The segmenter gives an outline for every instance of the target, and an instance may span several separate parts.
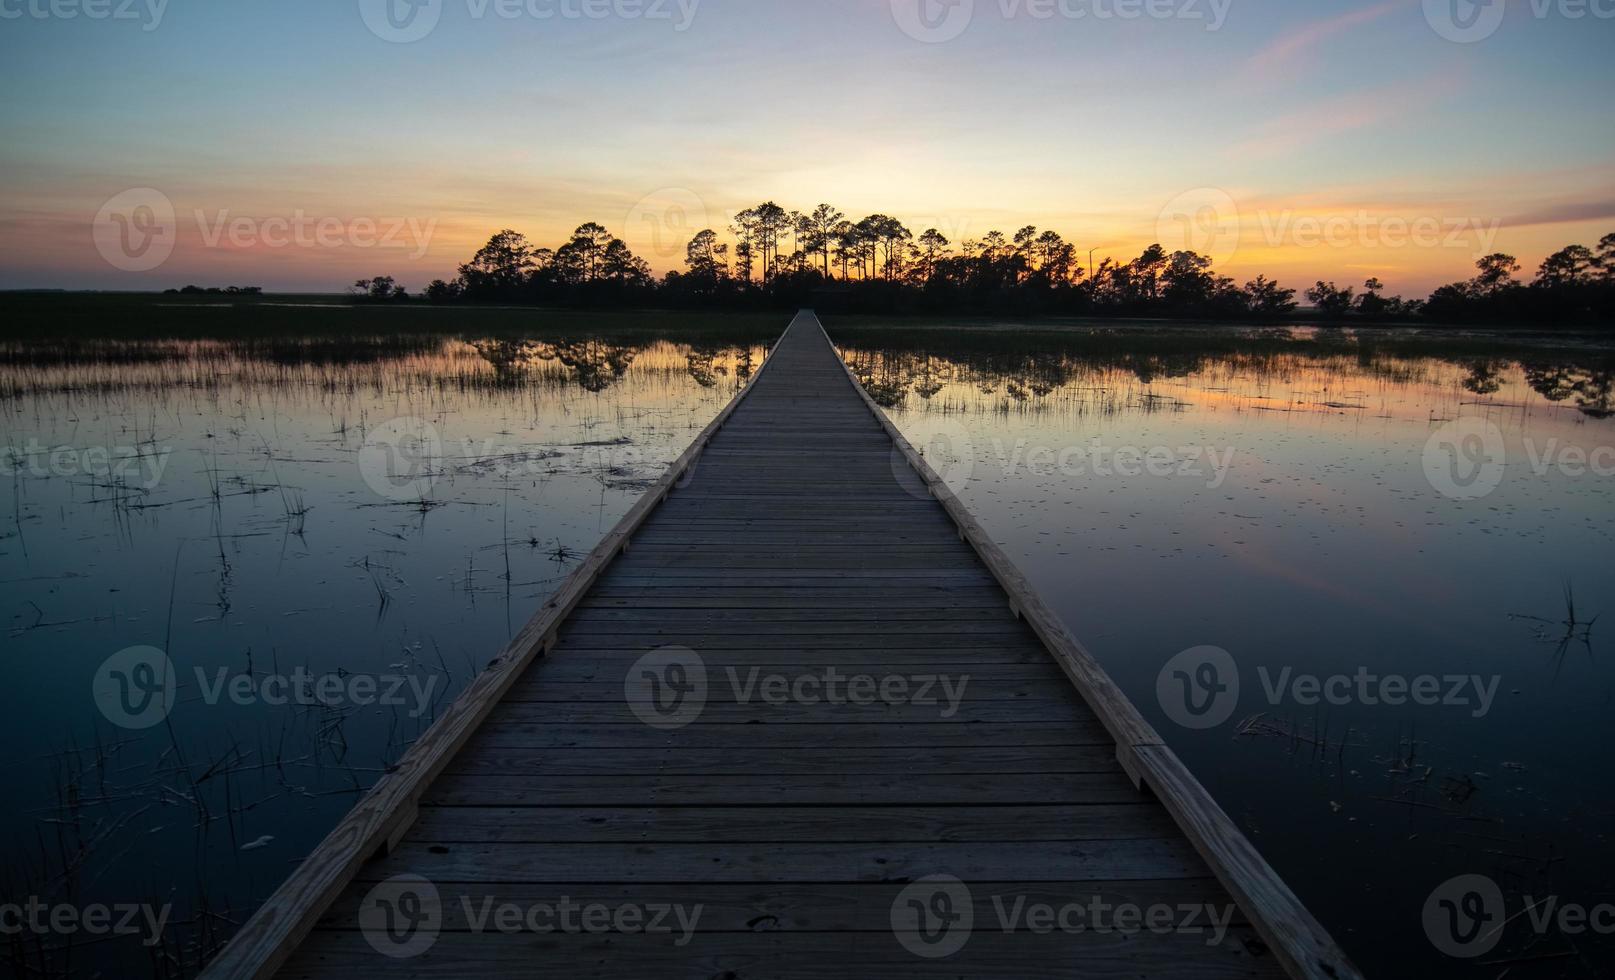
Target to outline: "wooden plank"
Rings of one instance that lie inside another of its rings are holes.
[[[699,715],[699,722],[756,726],[794,724],[827,727],[850,723],[877,724],[946,723],[963,727],[979,723],[1038,722],[1079,723],[1091,717],[1091,712],[1075,698],[1033,700],[963,701],[953,713],[943,718],[938,706],[907,703],[847,704],[823,703],[815,704],[717,701],[705,703]],[[540,710],[556,724],[644,723],[631,705],[620,699],[613,701],[577,702],[506,702],[509,708],[524,706]]]
[[[1132,803],[1141,799],[1137,790],[1125,779],[1112,774],[1094,774],[834,775],[756,777],[724,774],[695,776],[497,776],[448,774],[434,784],[422,802],[439,806],[570,807],[581,806],[740,806],[774,805],[851,806],[862,805],[1053,804]]]
[[[733,746],[705,749],[679,745],[658,749],[580,748],[565,752],[529,747],[496,747],[483,745],[480,752],[466,753],[451,762],[446,772],[461,774],[667,775],[717,773],[776,776],[816,774],[997,773],[1100,773],[1120,771],[1110,747],[994,745],[940,748],[908,746],[897,748],[799,748]]]
[[[573,627],[616,625],[639,626],[645,624],[754,626],[767,623],[766,631],[787,630],[792,624],[833,623],[839,625],[900,622],[904,624],[929,623],[963,624],[976,622],[995,623],[1002,627],[1013,627],[1014,618],[1006,605],[972,606],[938,605],[933,598],[927,605],[853,608],[833,600],[820,603],[798,602],[785,608],[747,607],[735,610],[687,605],[667,605],[614,608],[591,605],[575,609],[567,624]]]
[[[834,688],[827,684],[822,672],[811,671],[792,674],[755,666],[711,669],[704,704],[754,704],[772,707],[784,700],[805,700],[812,704],[842,700],[860,708],[884,701],[910,700],[919,707],[934,707],[933,713],[948,717],[956,706],[996,701],[1071,703],[1074,699],[1069,691],[1061,688],[1059,676],[999,681],[977,677],[962,666],[950,673],[916,675],[913,668],[879,676],[864,671],[842,672]],[[545,702],[554,703],[619,702],[625,700],[626,671],[618,677],[592,681],[556,680],[544,674],[519,680],[506,694],[506,702]],[[638,689],[629,703],[648,704],[655,700],[648,690]],[[890,684],[895,694],[884,699],[879,693],[881,684]],[[850,683],[862,682],[861,695],[849,689]]]
[[[760,842],[800,842],[841,843],[1144,839],[1174,837],[1175,825],[1162,808],[1153,802],[1126,804],[1018,806],[727,807],[721,808],[679,807],[552,808],[536,814],[532,809],[440,807],[424,807],[411,836],[430,843]]]
[[[695,649],[703,655],[716,650],[863,650],[871,661],[885,657],[890,650],[934,650],[946,656],[948,651],[971,653],[980,651],[1034,649],[1048,656],[1011,625],[990,630],[981,629],[965,632],[945,629],[920,631],[904,629],[835,629],[799,631],[788,634],[697,631],[669,632],[603,632],[596,630],[569,631],[562,634],[569,649],[579,652],[642,647],[641,654],[657,647],[676,645]]]
[[[555,902],[563,894],[577,904],[701,905],[700,933],[816,933],[889,931],[892,907],[907,886],[903,883],[781,883],[763,891],[746,884],[704,883],[638,883],[629,885],[588,882],[479,885],[465,882],[449,886],[454,892],[441,901],[443,932],[472,932],[480,910],[490,902],[524,907]],[[1110,906],[1192,905],[1217,907],[1231,925],[1245,926],[1246,920],[1214,878],[1157,879],[1140,881],[972,882],[970,890],[976,921],[998,924],[996,901],[1011,909],[1017,901],[1058,907],[1074,903],[1102,902]],[[321,929],[358,930],[360,902],[375,882],[360,880],[335,903],[320,923]],[[1024,917],[1009,924],[1013,932],[1030,932]]]
[[[1189,843],[1176,834],[1168,838],[1079,841],[908,843],[653,843],[556,844],[552,843],[438,844],[411,838],[367,869],[379,881],[398,874],[417,874],[433,881],[471,883],[535,883],[585,880],[603,882],[745,882],[763,884],[798,881],[841,882],[909,881],[942,872],[966,880],[1050,881],[1099,879],[1166,879],[1205,876],[1205,864]]]
[[[1109,736],[1096,719],[1085,718],[1069,721],[962,724],[936,723],[880,724],[842,723],[834,726],[778,724],[748,725],[744,733],[737,733],[732,725],[699,722],[673,731],[660,730],[639,722],[612,724],[559,723],[550,718],[546,705],[501,706],[481,727],[474,745],[494,748],[515,746],[559,750],[574,748],[646,748],[673,745],[689,748],[732,747],[738,740],[755,747],[802,748],[850,745],[869,747],[942,746],[1005,743],[1023,746],[1112,746]]]
[[[916,675],[921,667],[932,671],[967,675],[971,684],[1025,681],[1054,682],[1054,690],[1073,698],[1056,667],[1050,663],[972,663],[965,659],[943,661],[934,657],[926,661],[861,661],[851,665],[831,665],[800,657],[789,663],[759,664],[742,655],[725,664],[716,664],[704,658],[710,673],[724,682],[749,681],[749,671],[756,670],[768,675],[796,676],[834,674],[838,687],[844,687],[849,677],[880,678],[887,675]],[[623,659],[600,659],[577,657],[565,657],[545,662],[539,670],[532,671],[520,684],[575,683],[590,681],[608,681],[622,685],[633,664]]]
[[[684,946],[676,935],[441,934],[428,952],[408,961],[409,975],[424,980],[463,980],[467,975],[490,980],[573,980],[583,974],[595,980],[714,980],[718,978],[769,978],[773,980],[842,980],[865,977],[899,980],[936,980],[938,976],[984,980],[1130,980],[1165,977],[1174,980],[1243,980],[1274,975],[1274,967],[1248,929],[1233,927],[1216,947],[1201,933],[1132,934],[1092,931],[1042,935],[979,930],[959,953],[942,961],[921,958],[903,946],[891,932],[803,933],[700,933]],[[286,975],[297,980],[352,980],[373,975],[379,954],[358,932],[331,932],[318,950],[298,958]],[[398,976],[396,963],[389,962],[390,976]]]

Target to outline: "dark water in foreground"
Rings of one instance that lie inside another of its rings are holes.
[[[1609,353],[1470,338],[1443,342],[1252,330],[1102,330],[1054,335],[830,324],[856,371],[1251,838],[1372,976],[1600,976],[1615,963],[1608,936],[1529,927],[1525,896],[1590,907],[1610,902],[1615,793],[1601,751],[1615,733],[1606,613],[1614,611],[1615,445]],[[757,367],[785,318],[768,330],[682,336],[583,329],[311,339],[266,334],[224,340],[0,342],[0,627],[8,676],[0,712],[8,789],[0,893],[78,904],[135,902],[169,910],[156,937],[7,948],[37,974],[180,975],[218,946],[509,637]],[[1441,955],[1426,930],[1426,900],[1460,874],[1493,880],[1512,920],[1493,949],[1468,960]]]
[[[0,728],[8,753],[0,893],[80,906],[137,903],[160,909],[161,933],[99,943],[86,937],[4,947],[34,972],[180,974],[214,951],[519,627],[760,365],[766,349],[745,337],[696,345],[651,337],[450,338],[438,337],[0,344],[0,448],[0,623],[7,674]]]
[[[1212,338],[1154,342],[1126,335],[1041,343],[862,329],[841,337],[849,362],[1002,546],[1369,976],[1607,976],[1613,973],[1615,786],[1602,752],[1615,738],[1615,669],[1609,644],[1615,605],[1615,442],[1609,353],[1528,349],[1478,356],[1469,345],[1386,343],[1329,333],[1228,343]],[[1428,900],[1440,925],[1442,885],[1463,874],[1495,881],[1509,922],[1493,948],[1462,959],[1438,953],[1424,927]],[[1606,928],[1536,927],[1525,908],[1554,909],[1550,899],[1600,912]]]

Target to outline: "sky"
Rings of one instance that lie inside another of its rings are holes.
[[[803,211],[827,201],[855,219],[878,211],[959,242],[1030,225],[1058,230],[1086,256],[1132,258],[1152,242],[1204,252],[1241,283],[1261,272],[1292,286],[1381,278],[1390,292],[1416,296],[1470,274],[1475,258],[1496,250],[1518,255],[1528,274],[1550,252],[1615,230],[1615,0],[1339,0],[11,0],[0,3],[0,288],[159,289],[191,283],[334,293],[359,276],[393,275],[412,290],[447,277],[500,227],[553,247],[585,220],[604,223],[661,272],[679,267],[693,231],[726,228],[736,211],[766,199]]]

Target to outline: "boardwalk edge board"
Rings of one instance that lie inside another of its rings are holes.
[[[1008,595],[1013,611],[1029,625],[1116,742],[1118,759],[1134,784],[1156,796],[1232,896],[1291,976],[1311,980],[1360,980],[1362,975],[1333,939],[1262,856],[1091,655],[1041,599],[1037,591],[967,509],[954,491],[911,444],[865,389],[826,330],[825,334],[851,384],[880,425]]]
[[[695,466],[706,447],[752,391],[772,363],[789,325],[757,371],[649,490],[634,505],[495,659],[475,678],[444,713],[297,867],[203,971],[202,980],[265,980],[274,976],[369,859],[395,849],[418,815],[419,801],[532,663],[553,649],[558,629],[618,555],[629,548],[632,536]]]

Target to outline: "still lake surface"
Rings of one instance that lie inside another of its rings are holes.
[[[7,950],[79,974],[174,973],[214,951],[485,663],[494,657],[595,544],[736,393],[767,352],[759,339],[692,343],[640,337],[412,337],[0,344],[0,446],[11,447],[0,492],[0,580],[4,585],[4,653],[8,674],[0,736],[9,746],[1,892],[59,902],[172,904],[162,940],[87,945],[75,950]],[[142,696],[144,648],[165,652],[176,683],[171,705]]]
[[[1615,736],[1604,612],[1615,611],[1615,421],[1611,421],[1612,354],[1589,342],[1257,329],[946,330],[827,320],[854,370],[1239,824],[1370,975],[1481,975],[1430,947],[1422,910],[1433,889],[1460,873],[1496,879],[1516,912],[1524,895],[1609,903],[1615,793],[1600,751]],[[67,901],[173,904],[161,940],[25,952],[66,970],[175,973],[217,947],[524,621],[761,363],[786,317],[767,329],[713,329],[697,336],[584,328],[418,334],[0,342],[0,575],[7,685],[0,734],[11,747],[0,891]],[[1514,931],[1486,959],[1525,958],[1511,976],[1600,974],[1612,963],[1608,938]],[[1183,684],[1203,677],[1204,647],[1224,650],[1239,689],[1189,713],[1168,662],[1192,649]],[[1418,685],[1438,678],[1434,704],[1384,704]],[[390,479],[402,457],[412,479]]]
[[[1427,338],[1308,330],[1186,333],[1106,331],[1073,340],[834,328],[853,369],[981,522],[1269,860],[1370,976],[1494,976],[1514,959],[1511,976],[1607,976],[1615,967],[1609,936],[1532,931],[1524,907],[1552,896],[1590,908],[1613,901],[1615,787],[1601,749],[1615,739],[1615,672],[1606,643],[1615,609],[1615,361],[1607,351],[1520,348],[1491,338]],[[1496,948],[1470,962],[1439,955],[1424,932],[1424,903],[1443,882],[1472,873],[1497,881],[1513,921]],[[1193,678],[1209,647],[1226,652],[1216,684],[1238,683],[1204,716],[1185,714],[1181,668]]]

